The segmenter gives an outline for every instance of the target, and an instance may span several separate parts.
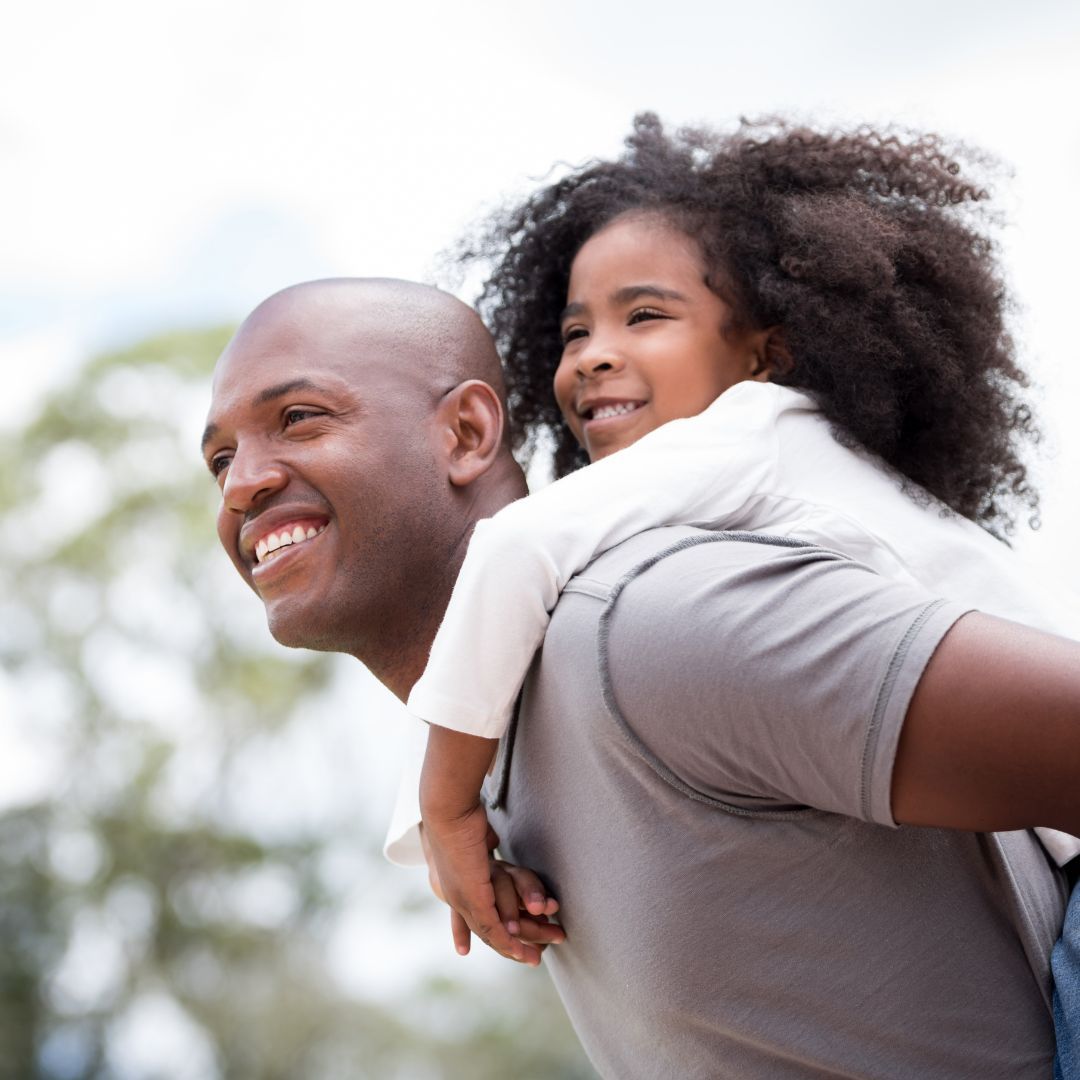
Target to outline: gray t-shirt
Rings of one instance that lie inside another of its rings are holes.
[[[1048,953],[1063,918],[1064,886],[1028,833],[986,835],[894,826],[889,807],[895,748],[911,694],[939,640],[964,610],[877,574],[839,555],[777,539],[679,528],[653,530],[603,555],[565,590],[524,691],[519,718],[505,739],[485,794],[507,858],[536,869],[559,898],[568,939],[544,957],[586,1050],[603,1076],[614,1078],[1006,1078],[1049,1077],[1053,1034],[1047,1005]]]

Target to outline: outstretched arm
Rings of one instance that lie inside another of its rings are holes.
[[[908,708],[900,736],[892,781],[892,811],[899,823],[997,832],[1042,824],[1080,834],[1080,644],[985,615],[970,614],[958,620],[941,641],[923,673]]]

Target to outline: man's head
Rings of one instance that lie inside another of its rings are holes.
[[[411,283],[381,279],[341,279],[302,284],[273,295],[249,316],[218,361],[203,448],[205,457],[222,490],[218,535],[240,573],[264,601],[272,634],[285,645],[350,652],[362,659],[396,691],[416,652],[423,653],[442,613],[472,525],[525,490],[503,433],[501,373],[491,340],[475,313],[446,293]]]

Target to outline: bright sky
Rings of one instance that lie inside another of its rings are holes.
[[[1009,158],[1020,170],[1021,188],[1044,206],[1023,224],[1029,229],[1075,227],[1052,194],[1071,181],[1080,151],[1080,133],[1070,105],[1079,99],[1080,7],[1039,0],[1020,8],[1003,2],[915,0],[900,7],[837,0],[810,5],[787,0],[756,5],[629,0],[531,5],[470,0],[383,6],[320,0],[304,3],[104,0],[94,6],[45,0],[9,11],[0,43],[0,150],[3,178],[0,329],[6,337],[83,326],[106,338],[158,322],[241,314],[269,289],[307,274],[333,272],[423,275],[432,257],[485,204],[543,174],[558,159],[574,161],[616,149],[634,111],[649,106],[673,121],[716,121],[780,110],[830,118],[905,119],[970,138]]]

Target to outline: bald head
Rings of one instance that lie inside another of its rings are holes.
[[[378,354],[400,365],[400,373],[439,394],[469,379],[479,379],[504,396],[502,371],[492,338],[475,311],[451,295],[433,287],[393,278],[339,278],[300,283],[274,294],[256,308],[240,328],[236,341],[271,326],[278,330],[292,326],[299,339],[317,335],[358,363],[375,361]]]

